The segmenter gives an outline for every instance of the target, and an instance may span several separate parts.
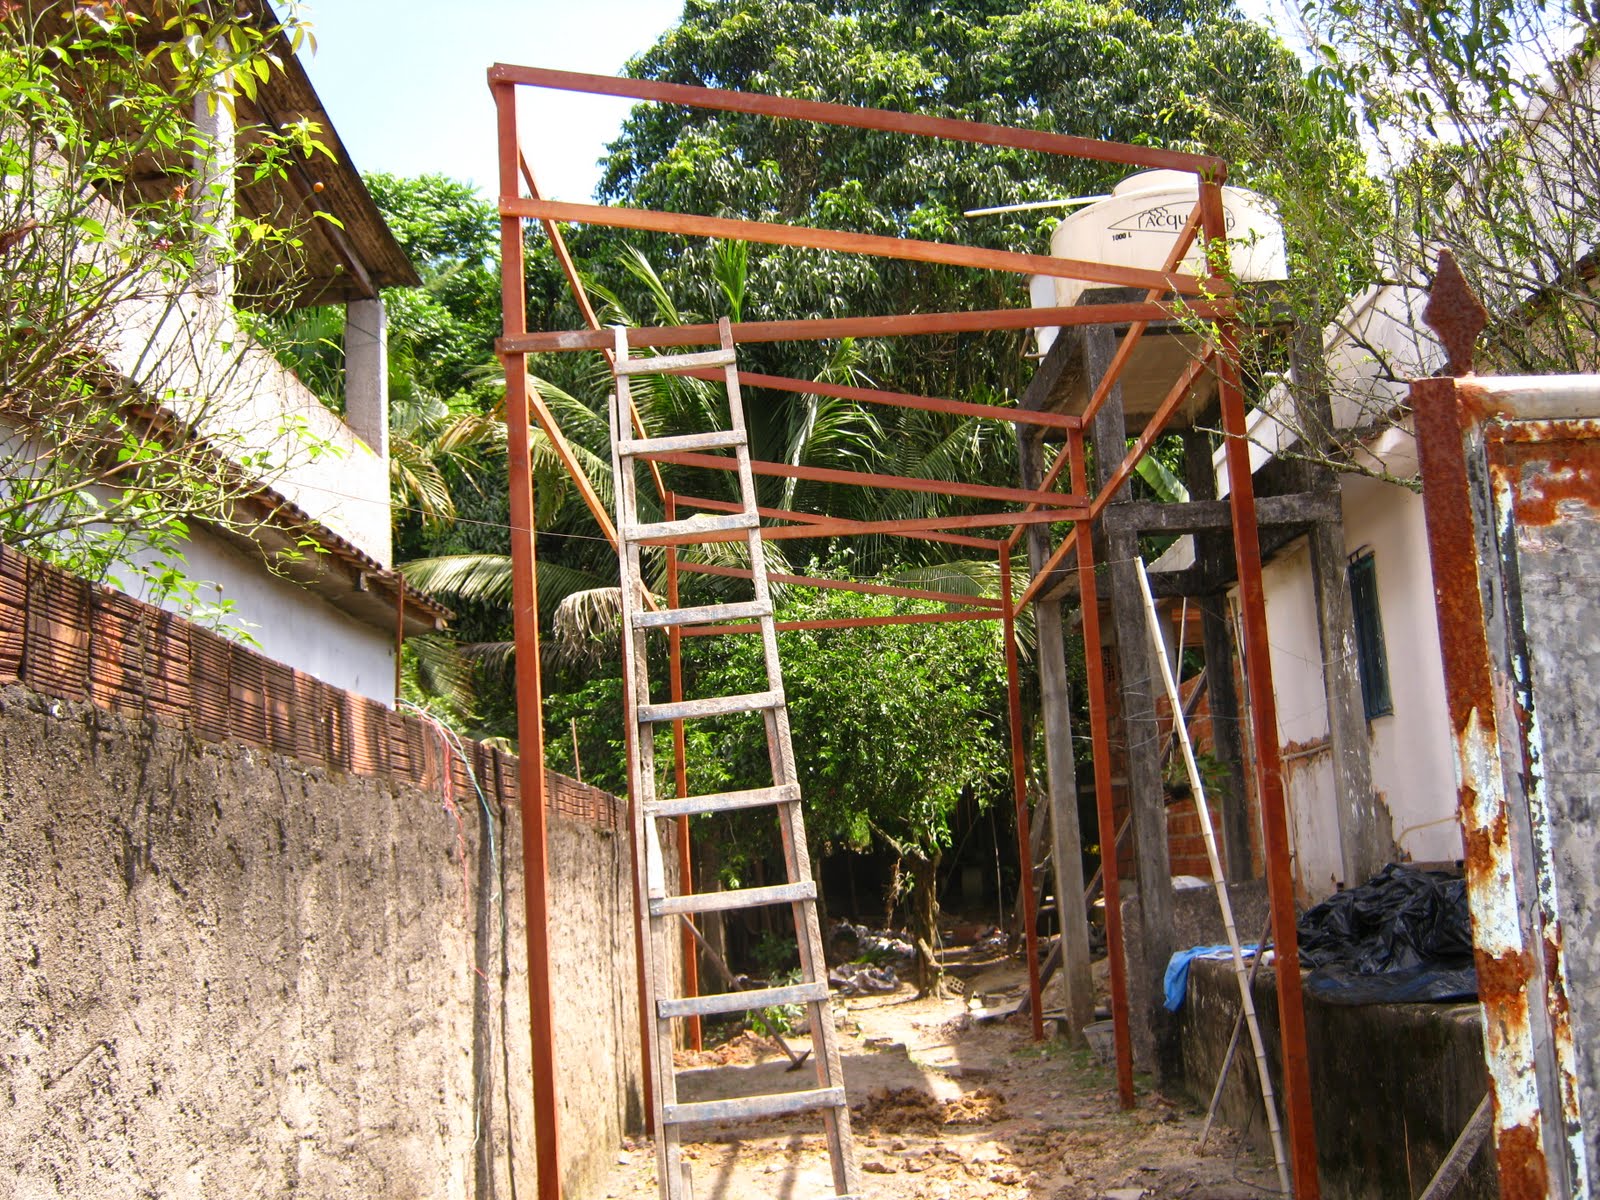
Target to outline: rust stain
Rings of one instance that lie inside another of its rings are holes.
[[[1497,955],[1491,955],[1480,950],[1476,956],[1480,995],[1486,1007],[1493,1005],[1503,1015],[1503,1005],[1512,1000],[1520,1011],[1526,1006],[1524,992],[1533,972],[1533,960],[1528,951],[1507,951]],[[1518,1023],[1525,1024],[1525,1018],[1519,1016]]]
[[[1496,1146],[1503,1200],[1545,1200],[1548,1196],[1548,1171],[1537,1130],[1521,1124],[1508,1129],[1497,1129]]]
[[[1600,439],[1590,437],[1561,442],[1558,456],[1553,446],[1519,447],[1509,455],[1518,471],[1516,482],[1516,515],[1519,524],[1534,527],[1551,526],[1560,519],[1565,505],[1573,501],[1591,508],[1600,507]]]
[[[1464,429],[1472,425],[1500,419],[1509,414],[1501,400],[1488,389],[1475,382],[1473,378],[1469,377],[1456,380],[1456,393],[1460,425]]]

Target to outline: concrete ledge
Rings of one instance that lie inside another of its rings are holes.
[[[1316,1128],[1324,1194],[1332,1200],[1386,1200],[1420,1195],[1487,1090],[1480,1006],[1418,1004],[1348,1007],[1323,1004],[1307,997],[1306,1017]],[[1196,961],[1191,968],[1187,998],[1179,1017],[1188,1094],[1202,1107],[1209,1102],[1239,1007],[1237,985],[1227,961]],[[1246,1034],[1224,1092],[1220,1120],[1238,1130],[1248,1125],[1250,1142],[1270,1156],[1253,1057]],[[1276,976],[1269,968],[1258,975],[1254,994],[1276,1088],[1281,1092]],[[1491,1149],[1486,1144],[1455,1193],[1456,1200],[1488,1200],[1500,1195]]]

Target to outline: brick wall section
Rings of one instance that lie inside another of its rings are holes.
[[[462,795],[472,794],[472,776],[431,723],[327,684],[108,587],[90,585],[44,563],[0,546],[0,685],[16,681],[45,696],[87,703],[122,715],[151,717],[208,741],[240,743],[290,755],[306,763]],[[627,825],[625,805],[611,794],[547,771],[548,811],[615,833]],[[473,742],[462,743],[473,772],[492,798],[510,806],[520,803],[515,757]]]
[[[1166,807],[1171,874],[1187,874],[1210,880],[1211,872],[1197,812],[1193,803],[1185,798]],[[1107,716],[1110,734],[1115,815],[1119,828],[1129,815],[1127,742],[1120,705],[1120,684],[1113,657],[1107,653],[1105,660],[1107,679]],[[1197,757],[1213,750],[1208,697],[1203,697],[1192,715],[1189,730]],[[1131,831],[1121,844],[1118,862],[1120,878],[1131,883],[1136,877],[1134,838]],[[1155,701],[1163,747],[1172,729],[1170,706],[1163,694]],[[1181,753],[1175,748],[1168,769],[1169,778],[1182,769]],[[1221,849],[1221,829],[1214,803],[1211,812],[1212,827]],[[1192,678],[1180,684],[1180,694],[1186,703],[1196,681]],[[1231,879],[1235,873],[1224,863]]]

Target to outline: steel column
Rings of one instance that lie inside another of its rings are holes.
[[[530,411],[524,357],[509,353],[502,358],[506,376],[510,539],[513,564],[513,613],[515,642],[519,780],[521,805],[536,1169],[539,1200],[559,1200],[561,1192],[552,986],[548,940],[547,813],[545,791],[532,462],[530,448]],[[526,329],[522,232],[520,219],[501,220],[503,328],[508,336]],[[495,87],[501,191],[514,194],[518,187],[518,160],[514,90],[507,85]]]
[[[1004,648],[1007,676],[1013,791],[1020,865],[1019,898],[1023,913],[1025,950],[1028,969],[1031,1029],[1035,1042],[1044,1038],[1039,959],[1037,947],[1037,927],[1029,817],[1027,801],[1026,763],[1017,648],[1015,634],[1015,608],[1012,597],[1009,555],[1003,550],[999,553],[1000,583]]]
[[[1240,376],[1237,323],[1226,318],[1217,323],[1217,368],[1244,644],[1243,653],[1260,784],[1265,864],[1275,948],[1284,1097],[1296,1198],[1300,1200],[1320,1200],[1320,1190],[1300,968],[1290,844],[1266,617],[1258,528],[1243,391]],[[1202,183],[1207,245],[1212,254],[1226,254],[1226,235],[1221,189],[1215,181]]]

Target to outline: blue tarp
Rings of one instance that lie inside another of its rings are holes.
[[[1168,1011],[1177,1012],[1185,1001],[1190,965],[1197,958],[1231,958],[1231,946],[1227,944],[1198,946],[1174,952],[1164,974],[1164,1006]],[[1241,945],[1241,950],[1247,959],[1254,955],[1258,947],[1255,942]]]

